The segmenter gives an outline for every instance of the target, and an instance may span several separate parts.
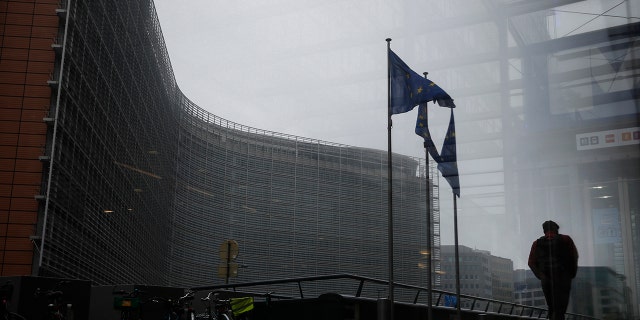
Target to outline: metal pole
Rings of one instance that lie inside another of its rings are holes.
[[[426,165],[426,190],[427,234],[427,250],[428,254],[427,267],[427,280],[428,284],[427,288],[428,293],[427,302],[428,320],[433,319],[432,310],[432,262],[433,256],[432,252],[433,248],[432,233],[432,222],[431,199],[430,168],[429,149],[429,145],[426,141],[424,142]],[[424,72],[424,77],[427,77],[428,72]],[[426,112],[426,105],[425,110]]]
[[[460,277],[459,254],[458,232],[457,211],[457,198],[455,192],[453,192],[454,216],[454,227],[455,249],[455,258],[456,280],[456,301],[457,299],[456,308],[457,320],[461,320],[461,311],[460,307],[461,303],[460,296]]]
[[[429,148],[427,142],[424,142],[426,161],[426,199],[427,221],[427,250],[428,254],[427,267],[427,280],[428,284],[427,288],[428,293],[427,302],[428,320],[433,319],[432,314],[432,246],[432,226],[431,220],[432,216],[431,209],[431,199],[430,195],[431,191],[430,183]]]
[[[388,279],[388,285],[390,305],[389,310],[389,319],[394,320],[394,295],[393,256],[393,229],[392,194],[392,155],[391,132],[392,125],[391,112],[391,101],[390,90],[391,86],[390,77],[390,66],[389,55],[391,38],[386,38],[387,43],[388,75],[387,77],[388,81],[388,104],[387,108],[388,118]]]
[[[50,155],[49,167],[47,179],[46,194],[45,206],[43,215],[43,219],[40,248],[40,255],[38,261],[38,268],[37,273],[40,273],[40,268],[42,267],[45,248],[47,224],[48,225],[52,177],[53,177],[55,154],[57,142],[58,119],[59,115],[60,103],[62,91],[62,85],[65,63],[70,15],[71,15],[72,0],[68,0],[66,8],[66,12],[64,30],[62,49],[58,79],[55,107],[54,125],[53,129]]]

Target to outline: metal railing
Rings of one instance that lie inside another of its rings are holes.
[[[195,291],[210,290],[220,290],[224,289],[236,291],[239,289],[289,284],[294,284],[297,286],[299,295],[285,297],[291,299],[301,299],[305,298],[303,287],[302,283],[309,282],[335,280],[356,281],[358,284],[355,292],[348,292],[338,293],[348,296],[352,296],[358,298],[376,298],[374,297],[365,297],[362,295],[365,285],[387,285],[389,281],[372,278],[348,274],[336,274],[331,275],[308,277],[290,278],[242,283],[207,286],[195,287],[190,289]],[[502,301],[492,299],[462,294],[456,299],[461,303],[461,309],[467,312],[488,313],[516,317],[534,319],[545,319],[547,316],[547,309],[539,307],[523,305],[512,302]],[[419,302],[421,294],[426,297],[425,293],[428,294],[427,288],[399,283],[394,283],[394,287],[398,290],[407,290],[415,293],[412,303],[418,305],[427,305]],[[445,297],[449,297],[456,296],[455,293],[441,290],[433,289],[432,294],[434,297],[434,307],[439,307],[446,308],[451,306],[446,305]],[[564,317],[568,320],[593,320],[598,318],[589,316],[571,313],[567,313]]]

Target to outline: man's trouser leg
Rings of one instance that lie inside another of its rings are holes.
[[[543,293],[544,294],[548,310],[548,318],[553,320],[554,312],[554,296],[553,285],[549,278],[546,278],[541,280],[541,285]]]
[[[556,280],[553,287],[554,289],[554,314],[555,318],[560,320],[564,320],[566,318],[564,316],[568,307],[569,300],[570,296],[571,284],[571,277],[563,277]]]

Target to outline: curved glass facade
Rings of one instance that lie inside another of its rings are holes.
[[[152,1],[68,1],[60,7],[50,6],[44,9],[56,10],[59,27],[51,50],[56,52],[50,79],[51,97],[47,113],[43,115],[47,133],[42,150],[44,164],[42,185],[37,208],[37,226],[30,236],[33,241],[33,274],[91,280],[97,284],[134,283],[180,286],[207,285],[227,281],[219,277],[220,247],[227,240],[235,240],[239,246],[237,282],[346,273],[385,279],[388,275],[388,155],[386,151],[367,149],[265,131],[230,122],[203,110],[183,95],[176,83]],[[426,286],[426,169],[425,160],[393,154],[394,267],[397,282]],[[438,229],[434,226],[436,245],[440,243]],[[431,199],[437,204],[437,183]],[[434,225],[438,225],[438,210],[434,210]],[[438,175],[432,166],[430,176]]]
[[[237,240],[240,254],[236,262],[240,265],[237,282],[343,273],[365,275],[383,279],[387,278],[387,217],[388,207],[387,152],[353,147],[258,130],[227,121],[205,112],[185,99],[183,104],[185,108],[179,141],[175,212],[171,266],[174,279],[178,284],[196,284],[204,281],[215,282],[218,266],[224,262],[219,257],[220,245],[227,239]],[[426,237],[425,182],[424,161],[394,154],[393,163],[394,190],[395,268],[399,274],[398,282],[406,283],[425,283],[424,254]]]

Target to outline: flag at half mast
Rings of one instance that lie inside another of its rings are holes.
[[[389,115],[398,114],[407,112],[412,110],[416,105],[433,101],[444,107],[454,108],[453,99],[441,88],[431,81],[421,76],[410,68],[390,49],[388,49],[388,59],[390,83],[389,93],[390,97]]]

